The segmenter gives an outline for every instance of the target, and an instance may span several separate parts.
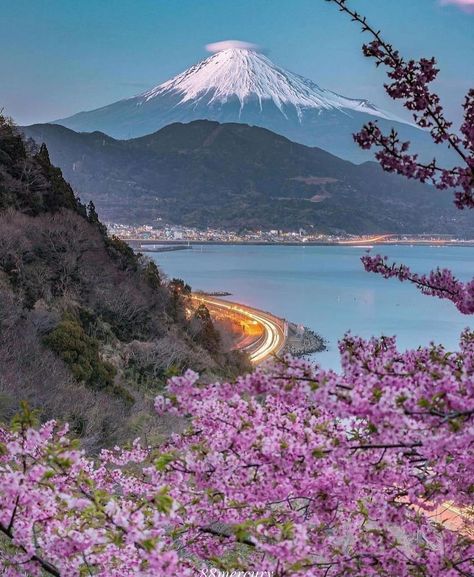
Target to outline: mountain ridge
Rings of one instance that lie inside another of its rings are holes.
[[[243,228],[296,230],[301,227],[328,233],[433,233],[472,234],[472,218],[455,210],[449,194],[396,175],[385,173],[374,161],[356,165],[317,148],[309,148],[291,141],[266,129],[235,123],[223,124],[204,120],[183,124],[172,124],[151,135],[125,141],[117,140],[100,133],[77,133],[56,125],[39,125],[24,128],[25,133],[38,142],[45,141],[53,158],[82,197],[93,199],[102,217],[109,221],[133,224],[156,223],[157,218],[165,222],[199,227],[220,227],[236,230]]]

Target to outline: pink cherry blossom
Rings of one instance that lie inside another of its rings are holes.
[[[435,577],[471,574],[473,566],[473,520],[466,511],[473,504],[474,432],[474,333],[462,334],[459,352],[451,353],[438,346],[398,353],[394,337],[365,341],[348,334],[340,344],[342,372],[324,371],[308,362],[284,357],[230,383],[203,384],[193,371],[171,379],[165,394],[169,408],[189,421],[185,433],[171,436],[159,449],[134,442],[131,447],[104,450],[96,460],[86,458],[52,421],[36,429],[27,413],[20,417],[11,431],[0,429],[2,456],[0,462],[0,530],[11,545],[2,554],[0,565],[13,577],[45,573],[71,576],[87,574],[106,576],[193,575],[204,567],[239,567],[244,571],[269,571],[278,576],[412,576],[414,566],[418,574]],[[466,513],[442,523],[437,511],[451,502]]]

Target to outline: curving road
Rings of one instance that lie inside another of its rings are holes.
[[[193,299],[203,303],[210,308],[217,308],[223,310],[231,315],[244,316],[257,323],[263,328],[263,335],[254,343],[244,348],[248,352],[250,360],[253,364],[258,364],[273,354],[277,354],[282,349],[285,344],[287,330],[285,321],[265,312],[254,309],[241,304],[233,303],[212,297],[197,295],[192,295]]]

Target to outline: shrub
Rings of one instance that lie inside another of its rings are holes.
[[[100,358],[99,351],[99,341],[87,335],[82,326],[77,320],[70,318],[64,318],[44,339],[45,344],[52,350],[57,353],[70,368],[73,375],[77,380],[97,389],[101,389],[112,385],[116,371],[114,367]]]
[[[137,269],[138,261],[138,255],[135,254],[133,250],[126,242],[115,236],[110,237],[112,238],[107,238],[107,244],[108,250],[112,257],[116,259],[121,261],[121,267],[124,270],[128,268],[135,270]]]

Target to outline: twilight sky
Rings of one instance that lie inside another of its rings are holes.
[[[311,79],[324,87],[353,98],[367,98],[386,109],[399,112],[399,105],[386,98],[382,86],[384,74],[361,55],[360,47],[364,38],[355,24],[337,11],[337,7],[321,0],[0,0],[0,107],[20,124],[44,122],[101,106],[134,95],[162,82],[208,55],[203,46],[232,38],[265,47],[269,57],[278,65]],[[349,4],[367,16],[404,55],[409,57],[436,56],[441,69],[436,87],[453,119],[460,120],[462,97],[474,83],[474,0],[349,0]]]

